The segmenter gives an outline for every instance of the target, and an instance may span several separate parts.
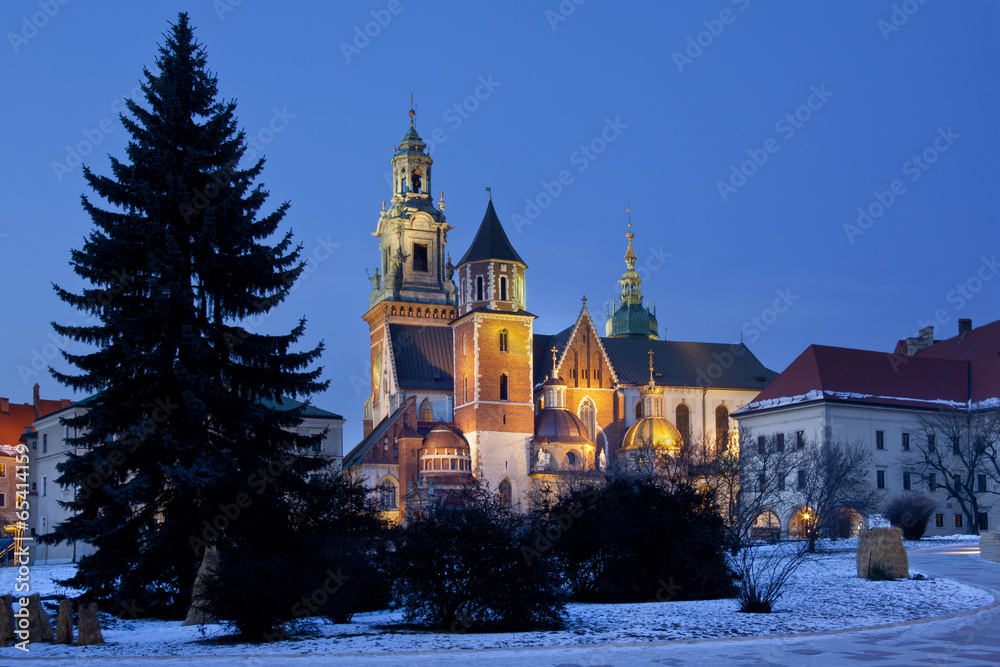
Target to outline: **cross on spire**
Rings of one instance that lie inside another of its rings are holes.
[[[654,354],[652,349],[648,350],[649,358],[650,383],[650,386],[652,386],[654,382],[653,374],[654,372],[653,359],[653,354]]]
[[[588,299],[587,298],[584,294],[582,297],[582,303],[584,308],[586,308]]]
[[[551,349],[553,364],[553,378],[555,375],[555,371],[558,349],[554,345]]]

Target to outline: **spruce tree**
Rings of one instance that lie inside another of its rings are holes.
[[[304,332],[304,318],[286,335],[269,335],[250,328],[247,319],[264,316],[284,300],[305,265],[290,233],[278,231],[289,203],[262,213],[268,194],[257,181],[264,159],[242,164],[247,147],[235,116],[236,102],[218,100],[217,79],[206,67],[206,51],[194,38],[187,15],[181,13],[159,49],[155,72],[143,69],[144,104],[127,101],[128,113],[119,116],[130,137],[125,160],[110,158],[112,176],[101,176],[84,167],[87,184],[107,205],[81,198],[94,226],[81,248],[72,250],[71,266],[88,284],[78,293],[55,286],[59,298],[90,315],[84,326],[52,324],[58,333],[96,348],[84,354],[62,354],[80,373],[52,375],[77,391],[92,393],[85,413],[67,422],[81,433],[72,444],[82,449],[60,465],[59,484],[76,489],[74,500],[63,504],[75,513],[44,539],[49,542],[86,541],[97,551],[83,558],[70,583],[126,612],[163,616],[183,615],[205,544],[220,539],[237,521],[261,525],[252,516],[265,509],[275,517],[274,503],[295,504],[297,495],[306,492],[306,478],[325,464],[319,457],[295,455],[316,442],[314,437],[295,434],[303,410],[281,397],[308,396],[327,387],[315,365],[323,345],[302,352],[294,349]]]

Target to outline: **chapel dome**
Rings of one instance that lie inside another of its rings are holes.
[[[570,444],[575,443],[592,445],[586,428],[580,419],[567,409],[544,409],[537,416],[535,422],[535,437],[540,440],[551,443],[561,443]]]
[[[651,448],[679,451],[682,446],[682,438],[679,432],[671,422],[662,417],[646,417],[637,421],[627,430],[622,442],[622,450],[646,449]]]

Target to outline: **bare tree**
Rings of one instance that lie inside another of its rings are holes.
[[[804,527],[806,536],[809,541],[809,551],[814,553],[816,540],[821,536],[836,536],[842,510],[851,510],[864,514],[870,514],[880,509],[880,498],[871,481],[872,454],[870,445],[863,441],[825,440],[819,443],[806,442],[800,459],[798,493],[801,504],[809,510]]]
[[[918,465],[918,475],[928,486],[932,492],[939,488],[946,490],[949,499],[954,499],[959,505],[966,520],[967,533],[979,534],[981,514],[991,506],[987,498],[998,493],[1000,482],[1000,412],[995,408],[977,410],[964,408],[948,408],[917,416],[917,427],[923,437],[916,447],[922,458]]]

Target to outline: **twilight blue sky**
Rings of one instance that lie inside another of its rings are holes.
[[[672,340],[745,341],[765,364],[780,372],[811,342],[883,350],[937,317],[939,337],[953,336],[960,316],[981,324],[997,319],[997,203],[1000,103],[998,94],[1000,3],[927,0],[808,3],[717,0],[697,3],[547,0],[498,3],[366,0],[330,3],[267,3],[251,0],[125,1],[7,0],[0,11],[0,74],[5,85],[0,270],[8,315],[1,326],[0,395],[25,403],[36,380],[47,398],[71,396],[39,367],[60,363],[49,323],[83,319],[55,298],[50,283],[80,288],[67,260],[92,226],[78,201],[85,188],[75,152],[97,173],[109,173],[107,153],[122,156],[127,136],[116,116],[178,11],[188,11],[225,97],[237,99],[239,121],[268,157],[262,180],[271,193],[271,206],[291,200],[287,221],[310,262],[307,278],[259,330],[284,332],[302,314],[308,318],[307,345],[325,339],[324,373],[333,385],[314,402],[346,416],[345,450],[361,436],[361,403],[368,390],[365,269],[377,264],[376,225],[392,151],[406,130],[410,93],[416,95],[418,132],[432,145],[434,192],[445,192],[452,257],[457,261],[469,245],[486,207],[486,185],[514,245],[529,265],[527,293],[537,332],[552,333],[572,324],[585,293],[599,327],[624,266],[626,203],[630,202],[644,292],[657,303],[661,334]],[[858,226],[859,206],[874,214]]]

